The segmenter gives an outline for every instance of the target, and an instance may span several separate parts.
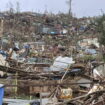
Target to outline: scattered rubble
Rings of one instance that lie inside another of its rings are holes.
[[[41,93],[50,93],[46,97],[49,101],[47,105],[105,105],[105,90],[104,83],[105,83],[104,79],[105,75],[104,70],[104,63],[102,59],[102,53],[100,49],[100,45],[98,41],[96,28],[94,24],[95,20],[94,18],[84,18],[78,19],[74,17],[68,22],[68,17],[64,14],[54,15],[48,16],[45,14],[40,14],[34,13],[28,12],[30,13],[15,13],[11,14],[5,13],[0,19],[0,37],[1,35],[0,44],[0,83],[4,84],[5,90],[5,98],[22,97],[22,95],[35,98],[36,97],[40,98],[40,103],[42,98]],[[5,99],[4,103],[8,101],[9,100]],[[31,103],[30,103],[30,105],[35,105]]]

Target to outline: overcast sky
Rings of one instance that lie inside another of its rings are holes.
[[[21,4],[20,5],[21,11],[29,11],[40,12],[44,12],[46,8],[50,13],[52,11],[54,13],[58,13],[59,11],[67,13],[68,11],[68,7],[66,3],[67,0],[0,0],[0,10],[3,11],[8,9],[8,2],[11,2],[14,6],[14,8],[17,1]],[[105,0],[72,0],[72,9],[73,15],[74,13],[77,17],[90,16],[95,16],[100,15],[102,14],[101,10],[105,12]]]

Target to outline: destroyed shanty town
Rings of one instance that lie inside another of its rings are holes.
[[[29,10],[26,8],[33,6],[34,0],[27,0],[27,3],[23,0],[19,2],[12,3],[13,0],[4,0],[7,2],[1,1],[1,3],[8,4],[8,8],[3,10],[1,5],[0,18],[0,105],[105,105],[105,21],[104,8],[99,11],[98,15],[93,13],[95,13],[95,9],[92,10],[96,4],[92,5],[91,10],[86,9],[89,5],[89,1],[85,1],[83,4],[82,0],[78,0],[79,4],[75,1],[77,0],[60,0],[64,2],[61,8],[60,3],[54,0],[50,2],[47,0],[42,1],[40,0],[36,0],[38,2],[32,8],[42,8],[42,3],[45,7],[44,11],[33,12],[31,9]],[[73,5],[79,5],[81,3],[81,7],[77,8],[81,11],[73,11]],[[61,12],[56,13],[55,10],[58,11],[58,6],[61,10]],[[61,9],[63,8],[67,8],[67,13]],[[88,5],[84,10],[83,9],[82,5]],[[53,9],[49,13],[50,9],[51,4]],[[87,15],[84,13],[85,9],[87,10]],[[49,5],[44,5],[44,2]],[[105,4],[104,0],[102,4]],[[76,15],[76,13],[79,14],[81,15]],[[90,5],[92,1],[90,0]],[[101,1],[99,1],[101,6]],[[99,14],[101,10],[101,15]],[[39,1],[39,5],[37,5]]]

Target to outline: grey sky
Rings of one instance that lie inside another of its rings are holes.
[[[58,11],[65,12],[67,13],[68,9],[68,7],[66,3],[67,0],[4,0],[0,0],[0,10],[7,10],[8,7],[7,4],[9,1],[12,3],[13,3],[13,4],[15,8],[16,1],[19,1],[21,10],[24,11],[32,11],[32,10],[36,12],[44,12],[46,7],[49,12],[53,11],[52,12],[54,13],[58,13]],[[72,5],[72,10],[74,14],[78,17],[87,16],[93,16],[100,15],[101,13],[101,8],[105,13],[105,0],[73,0]]]

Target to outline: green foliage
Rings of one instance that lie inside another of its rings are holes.
[[[101,16],[100,18],[96,19],[96,23],[97,27],[96,28],[99,33],[99,42],[101,45],[105,45],[105,15]]]
[[[81,58],[81,59],[85,61],[89,61],[94,59],[94,56],[90,55],[86,55]]]
[[[99,55],[93,55],[95,56],[91,55],[86,55],[80,58],[81,60],[87,62],[93,60],[103,61],[103,56],[98,54]]]

